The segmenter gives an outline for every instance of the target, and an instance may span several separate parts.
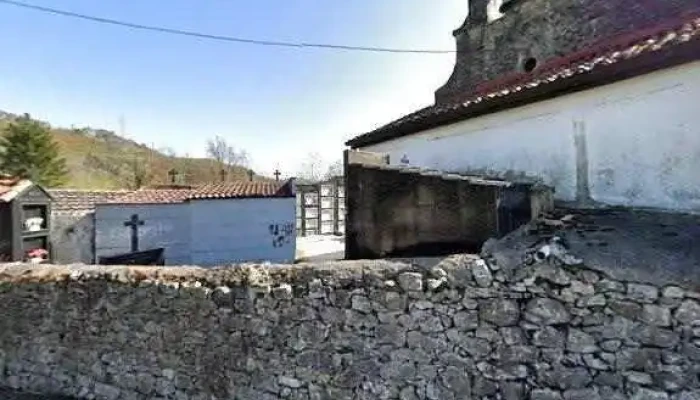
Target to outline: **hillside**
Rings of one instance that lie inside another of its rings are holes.
[[[144,177],[148,184],[166,184],[170,182],[168,171],[175,169],[181,174],[180,183],[193,184],[216,181],[220,179],[221,166],[211,159],[197,158],[189,158],[170,156],[106,130],[86,128],[82,129],[70,129],[51,127],[48,123],[44,123],[52,132],[61,149],[62,156],[66,159],[69,170],[69,177],[65,187],[91,189],[116,189],[133,187],[136,176]],[[247,169],[240,167],[234,167],[227,177],[228,180],[248,179]],[[19,115],[0,111],[0,130]],[[266,178],[255,175],[254,180],[268,180]]]

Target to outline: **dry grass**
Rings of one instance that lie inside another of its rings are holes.
[[[175,169],[181,173],[183,178],[181,184],[198,184],[220,180],[220,168],[212,159],[172,157],[107,131],[89,132],[69,129],[51,128],[54,138],[60,146],[62,156],[66,159],[69,173],[65,187],[84,189],[112,189],[129,188],[133,186],[134,164],[145,166],[149,177],[148,184],[166,184],[170,182],[168,171]],[[233,180],[248,179],[247,169],[236,166],[226,179]],[[0,130],[7,124],[8,120],[0,120]],[[255,180],[267,180],[267,178],[256,176]]]

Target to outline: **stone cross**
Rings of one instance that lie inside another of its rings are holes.
[[[277,168],[274,173],[274,175],[276,179],[276,181],[279,181],[279,176],[280,178],[281,173]]]
[[[168,174],[170,178],[171,184],[175,184],[176,183],[176,179],[178,174],[177,170],[173,169],[172,168],[169,172],[168,170]]]
[[[124,222],[124,226],[131,228],[131,253],[137,252],[139,247],[138,238],[138,227],[144,225],[144,221],[139,219],[138,214],[133,214],[128,221]]]

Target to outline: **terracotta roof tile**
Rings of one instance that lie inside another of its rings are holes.
[[[15,197],[22,192],[33,185],[31,181],[24,179],[2,175],[0,175],[0,203],[4,202],[8,202],[12,201]]]
[[[55,211],[89,211],[94,210],[95,204],[102,203],[109,200],[124,196],[132,192],[128,190],[114,190],[110,191],[69,189],[52,189],[47,191],[53,198],[52,209]]]
[[[510,106],[508,102],[516,103],[510,99],[531,91],[540,90],[550,98],[564,93],[565,85],[576,86],[575,77],[603,70],[617,64],[633,63],[645,55],[658,54],[659,65],[666,56],[661,50],[673,49],[689,42],[700,43],[700,11],[695,11],[682,18],[661,24],[649,29],[637,31],[597,42],[585,49],[547,62],[530,73],[517,73],[479,84],[474,91],[450,103],[433,105],[416,111],[375,130],[353,138],[345,144],[352,147],[361,147],[412,134],[424,130],[501,110]],[[700,49],[691,52],[693,60],[700,59]],[[601,76],[599,84],[610,83]]]
[[[138,190],[103,202],[109,204],[167,204],[180,203],[191,200],[218,199],[253,198],[295,197],[290,182],[256,182],[243,181],[230,183],[208,184],[194,187],[172,188],[155,188]]]
[[[285,182],[254,182],[243,181],[220,184],[211,184],[202,186],[194,189],[189,199],[205,199],[228,198],[243,198],[266,197],[292,197],[294,194]]]
[[[19,184],[20,179],[15,177],[1,176],[0,177],[0,196],[3,195],[11,190],[18,182]]]

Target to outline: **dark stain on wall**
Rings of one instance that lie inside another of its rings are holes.
[[[574,142],[576,158],[576,199],[579,204],[585,204],[591,201],[591,197],[589,179],[589,171],[588,150],[585,126],[584,121],[574,121]]]

